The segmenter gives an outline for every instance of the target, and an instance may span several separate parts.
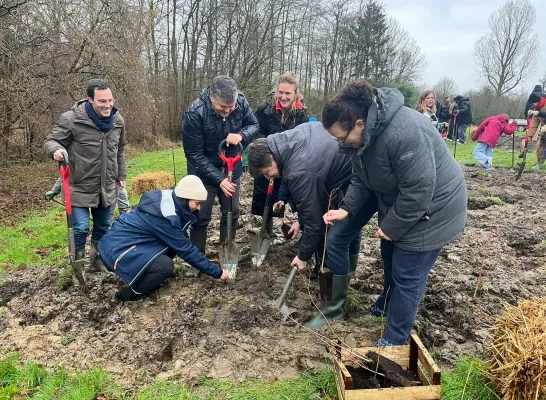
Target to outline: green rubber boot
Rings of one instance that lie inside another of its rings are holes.
[[[357,270],[358,260],[359,254],[349,255],[350,264],[349,273],[348,271],[349,281],[352,279],[355,274],[356,268]]]
[[[323,302],[320,309],[321,312],[319,313],[303,326],[309,329],[317,330],[321,328],[326,321],[325,318],[329,320],[338,320],[343,318],[344,316],[343,306],[346,300],[348,292],[348,286],[349,282],[348,275],[332,275],[332,296],[331,300]]]
[[[206,231],[203,232],[190,232],[190,240],[198,249],[205,256],[207,233]],[[201,277],[201,272],[195,268],[190,266],[188,270],[186,271],[184,275],[189,278],[197,277]]]

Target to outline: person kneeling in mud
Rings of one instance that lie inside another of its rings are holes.
[[[212,263],[193,245],[187,235],[186,229],[197,218],[194,214],[199,210],[201,203],[207,199],[207,192],[205,186],[197,176],[189,175],[180,180],[173,190],[156,190],[145,193],[136,208],[130,212],[122,215],[100,241],[98,245],[99,255],[107,269],[120,277],[128,286],[116,292],[115,297],[121,301],[134,300],[138,295],[151,292],[156,289],[173,274],[174,264],[173,259],[176,254],[196,269],[210,276],[224,280],[228,278],[227,271]]]

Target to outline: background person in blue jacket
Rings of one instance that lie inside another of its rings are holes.
[[[224,243],[227,238],[227,217],[229,197],[232,197],[232,237],[235,237],[239,213],[239,181],[242,171],[241,162],[235,165],[232,182],[227,178],[227,174],[223,172],[223,162],[218,156],[218,147],[224,139],[229,147],[226,151],[226,156],[231,157],[236,155],[237,147],[239,143],[245,148],[259,133],[259,124],[244,95],[237,89],[237,85],[232,78],[223,75],[215,77],[210,86],[202,91],[198,98],[192,103],[186,111],[182,122],[182,134],[183,146],[187,162],[187,172],[197,176],[202,180],[208,193],[207,199],[203,203],[198,215],[198,219],[192,226],[190,230],[190,238],[193,244],[205,255],[207,228],[210,222],[215,198],[218,197],[221,211],[220,230],[220,242]],[[199,276],[199,271],[191,268],[185,276]]]
[[[176,254],[193,267],[202,272],[215,278],[226,280],[228,276],[227,271],[212,263],[191,243],[186,233],[186,229],[196,218],[193,214],[207,198],[207,191],[201,180],[197,176],[189,175],[180,180],[174,190],[158,190],[145,193],[134,210],[121,216],[103,237],[98,245],[100,256],[106,268],[119,276],[128,286],[116,292],[116,299],[123,301],[133,300],[137,295],[151,292],[160,286],[164,281],[172,276],[174,266],[173,259]]]

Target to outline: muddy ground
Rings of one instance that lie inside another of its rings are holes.
[[[294,376],[301,369],[320,370],[330,365],[326,349],[319,337],[300,331],[293,321],[283,322],[280,313],[267,303],[278,297],[290,270],[290,262],[296,253],[297,243],[278,238],[274,244],[263,267],[258,270],[251,266],[246,229],[259,224],[258,218],[243,213],[237,239],[242,247],[237,281],[231,284],[208,278],[186,279],[179,268],[176,276],[156,293],[135,302],[120,304],[111,300],[113,294],[121,285],[121,281],[106,271],[90,276],[91,293],[88,298],[74,285],[63,291],[58,290],[57,279],[62,270],[55,268],[27,269],[6,274],[0,286],[0,345],[3,349],[20,351],[25,357],[52,367],[62,365],[73,371],[103,365],[121,384],[138,386],[159,377],[192,384],[200,377],[243,379],[254,377],[273,379]],[[543,175],[525,173],[520,181],[514,182],[514,171],[501,169],[488,173],[474,167],[465,167],[469,196],[469,216],[467,230],[463,237],[443,249],[430,277],[416,323],[418,333],[441,365],[449,365],[462,355],[483,355],[487,329],[505,304],[515,304],[517,299],[541,295],[545,288],[546,232],[543,221],[546,204],[544,197],[545,180]],[[351,346],[368,345],[378,338],[382,329],[380,320],[369,317],[369,308],[382,288],[382,273],[378,240],[372,236],[377,228],[375,219],[365,232],[358,269],[350,289],[351,307],[345,319],[320,332],[329,337],[339,337]],[[287,301],[298,321],[304,322],[314,313],[311,299],[317,300],[318,286],[299,273]],[[250,179],[244,181],[242,210],[249,210],[251,189]],[[207,248],[210,258],[218,259],[215,234],[210,236]],[[216,233],[219,225],[216,219],[210,229]],[[279,219],[274,227],[281,238]]]

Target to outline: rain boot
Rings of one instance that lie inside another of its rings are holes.
[[[115,294],[115,299],[119,301],[124,302],[134,300],[137,298],[138,294],[133,291],[131,287],[125,287],[125,288],[118,290]]]
[[[90,259],[90,263],[88,269],[91,272],[99,272],[101,269],[102,263],[99,256],[98,249],[98,241],[96,240],[92,240],[91,242]]]
[[[190,233],[190,240],[198,249],[204,256],[205,254],[207,234],[207,231],[198,231],[196,232],[194,231]],[[200,277],[202,272],[193,267],[189,266],[188,270],[185,273],[185,277],[191,278],[194,277]]]
[[[220,228],[220,238],[219,240],[221,244],[224,244],[227,239],[227,225],[222,225],[221,223]],[[235,240],[237,230],[234,226],[234,228],[232,228],[232,236],[234,242]]]
[[[358,260],[359,254],[355,254],[353,255],[349,255],[350,265],[348,276],[349,276],[349,281],[352,279],[355,274],[356,269],[358,264]]]
[[[317,330],[321,328],[326,321],[325,318],[329,320],[338,320],[343,318],[344,316],[343,306],[347,298],[349,280],[347,275],[332,275],[332,296],[330,301],[323,301],[319,312],[315,317],[305,324],[305,328]]]

